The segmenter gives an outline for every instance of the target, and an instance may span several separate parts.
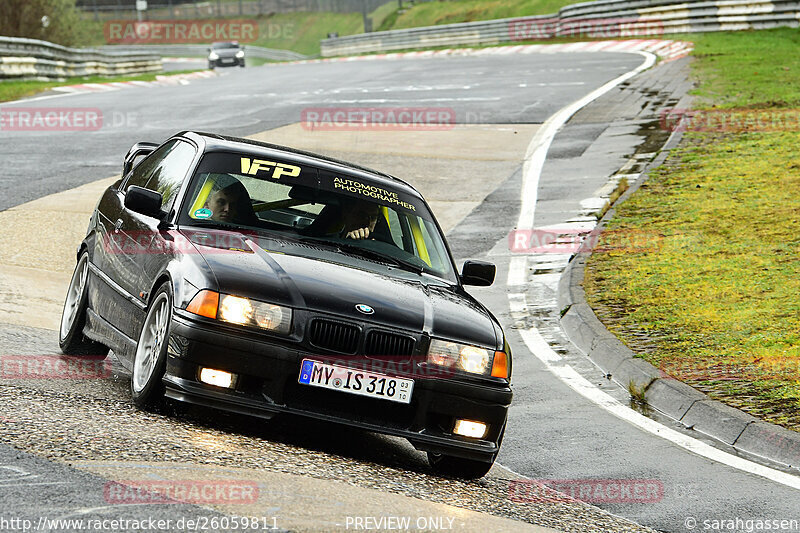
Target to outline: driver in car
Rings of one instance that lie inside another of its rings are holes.
[[[231,224],[239,224],[252,225],[257,221],[248,192],[242,183],[232,176],[220,176],[216,181],[207,199],[204,207],[212,211],[211,219]]]
[[[370,238],[370,235],[374,233],[379,214],[379,206],[373,203],[360,200],[351,200],[343,207],[342,220],[343,229],[341,231],[345,238],[357,240]]]
[[[372,238],[379,218],[380,206],[374,203],[358,199],[343,198],[340,205],[329,204],[322,211],[316,219],[307,229],[305,233],[315,236],[337,236],[341,238],[360,240]]]

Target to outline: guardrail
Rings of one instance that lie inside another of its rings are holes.
[[[123,51],[134,53],[140,53],[157,54],[163,57],[207,57],[209,45],[195,44],[176,44],[168,45],[105,45],[99,49],[110,52]],[[290,61],[307,59],[307,56],[289,50],[273,49],[249,45],[245,45],[246,58],[257,58],[278,61]]]
[[[322,56],[332,56],[440,46],[491,44],[514,41],[543,40],[559,37],[583,36],[602,39],[633,36],[657,35],[675,33],[763,29],[784,26],[797,27],[800,23],[800,3],[796,0],[730,0],[689,2],[676,0],[600,0],[563,7],[558,14],[539,16],[522,17],[379,32],[321,40]]]
[[[145,16],[152,21],[161,18],[191,18],[214,17],[258,16],[274,13],[301,12],[327,12],[352,13],[371,12],[387,2],[387,0],[246,0],[231,2],[203,1],[149,0]],[[136,19],[138,15],[133,1],[121,2],[117,0],[106,1],[98,0],[77,1],[77,7],[86,13],[93,13],[95,19],[126,17]]]
[[[136,51],[122,51],[115,53],[93,49],[75,49],[40,40],[6,37],[0,37],[0,79],[9,78],[61,78],[98,75],[111,76],[163,71],[161,57],[155,54]]]

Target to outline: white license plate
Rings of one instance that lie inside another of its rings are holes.
[[[335,365],[304,359],[302,363],[299,379],[299,383],[348,393],[393,401],[406,404],[410,403],[414,380],[393,377]]]

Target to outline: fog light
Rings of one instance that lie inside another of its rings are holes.
[[[220,387],[228,388],[232,388],[233,382],[233,374],[224,371],[207,368],[202,368],[200,374],[200,381],[204,383]]]
[[[454,434],[476,438],[481,438],[485,436],[487,428],[486,424],[478,422],[460,419],[456,421],[454,429]]]

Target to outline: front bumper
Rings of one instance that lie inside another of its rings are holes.
[[[240,58],[233,57],[229,58],[219,58],[215,60],[208,59],[209,67],[216,67],[239,66],[245,64],[245,58]]]
[[[486,462],[495,460],[512,396],[510,386],[499,383],[485,384],[450,378],[416,379],[410,405],[298,384],[302,358],[322,358],[289,343],[283,344],[271,339],[240,335],[226,327],[215,327],[198,323],[175,314],[171,325],[167,364],[164,382],[168,398],[238,413],[268,418],[280,413],[303,416],[333,422],[408,439],[417,449]],[[225,389],[201,383],[197,377],[202,366],[235,373],[239,377],[234,389]],[[463,437],[452,434],[453,424],[458,418],[482,421],[488,425],[487,435],[481,439]]]

